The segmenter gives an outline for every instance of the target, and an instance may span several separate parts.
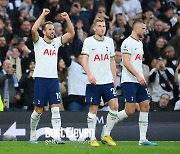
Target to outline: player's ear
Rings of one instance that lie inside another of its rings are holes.
[[[45,30],[42,31],[43,33],[44,36],[46,32],[45,31]]]

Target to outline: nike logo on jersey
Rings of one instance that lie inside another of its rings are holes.
[[[92,48],[92,51],[96,50],[94,49],[96,48]]]

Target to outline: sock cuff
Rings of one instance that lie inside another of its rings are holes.
[[[32,114],[31,113],[31,118],[35,119],[39,119],[41,115],[41,114],[38,113],[34,110]]]
[[[52,107],[51,110],[52,115],[52,119],[60,119],[59,107]]]
[[[148,114],[150,113],[146,112],[140,112],[139,115],[139,121],[142,121],[147,122],[148,120]]]
[[[51,110],[52,113],[57,112],[61,111],[60,110],[59,107],[52,107]]]
[[[88,114],[88,118],[95,119],[96,118],[96,114],[94,114],[90,112]]]
[[[109,114],[114,115],[112,116],[117,116],[118,111],[116,111],[109,109]]]

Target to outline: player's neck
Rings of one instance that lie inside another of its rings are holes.
[[[93,38],[99,41],[103,41],[104,40],[104,36],[100,36],[96,34],[92,37],[95,37]]]
[[[43,38],[46,43],[50,44],[52,41],[52,40],[46,37]]]
[[[132,34],[130,36],[137,41],[139,41],[139,37],[134,33],[132,31]]]

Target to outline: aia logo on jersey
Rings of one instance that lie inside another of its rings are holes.
[[[94,57],[94,61],[102,61],[109,60],[109,58],[108,54],[96,54]]]
[[[142,60],[143,59],[143,55],[141,54],[137,54],[135,58],[135,60]]]
[[[54,56],[56,56],[56,51],[55,50],[51,50],[45,49],[43,53],[43,55]]]

